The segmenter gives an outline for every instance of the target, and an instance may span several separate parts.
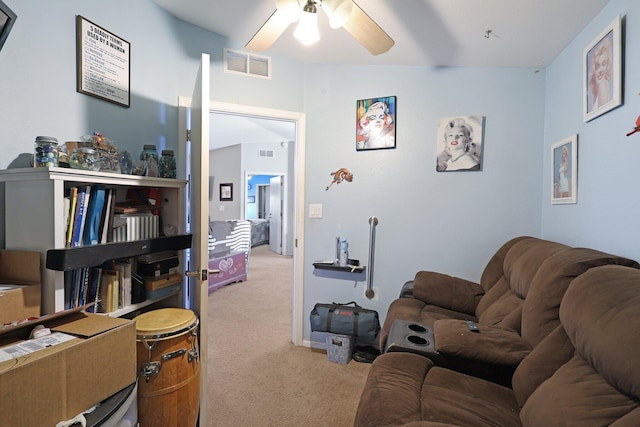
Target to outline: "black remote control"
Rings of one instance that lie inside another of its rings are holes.
[[[467,320],[466,322],[468,327],[471,332],[479,332],[479,329],[477,323],[471,320]]]

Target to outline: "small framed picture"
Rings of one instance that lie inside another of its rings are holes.
[[[220,201],[233,201],[233,184],[231,183],[221,183],[219,187],[220,189]]]
[[[617,107],[622,104],[622,55],[621,32],[621,19],[619,15],[584,49],[583,62],[583,111],[584,121],[587,122]]]
[[[248,203],[255,203],[255,196],[251,195],[249,196],[248,197]]]
[[[396,96],[390,96],[388,97],[372,98],[357,101],[356,112],[356,151],[396,148]]]
[[[577,202],[577,179],[578,157],[577,150],[578,138],[576,134],[556,143],[551,146],[551,161],[552,169],[551,173],[552,177],[551,200],[551,204],[569,204]]]

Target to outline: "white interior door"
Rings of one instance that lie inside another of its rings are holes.
[[[189,281],[188,307],[195,311],[199,318],[200,358],[200,403],[199,426],[207,426],[207,376],[208,298],[208,195],[209,158],[208,154],[209,140],[210,58],[207,54],[202,54],[200,67],[196,80],[191,100],[180,99],[179,104],[182,110],[190,107],[190,115],[181,110],[180,125],[190,129],[190,139],[180,149],[180,153],[185,161],[183,165],[184,175],[189,182],[187,194],[187,228],[194,237],[187,266]],[[190,126],[187,117],[190,116]]]
[[[270,248],[274,253],[282,254],[282,219],[283,193],[282,188],[283,184],[281,176],[277,176],[270,179],[269,194],[269,212],[268,216],[269,222],[269,242]]]

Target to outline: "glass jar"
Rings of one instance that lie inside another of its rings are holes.
[[[148,160],[149,157],[153,157],[155,160],[157,164],[159,160],[157,149],[155,145],[149,144],[150,145],[145,145],[143,146],[143,150],[140,155],[140,160]]]
[[[176,162],[173,150],[163,150],[162,153],[159,164],[160,177],[167,178],[176,178]]]
[[[99,153],[95,150],[87,147],[83,147],[74,149],[69,159],[69,164],[71,168],[84,170],[95,171],[99,171],[101,166],[100,161],[100,157]]]
[[[34,145],[34,167],[51,167],[58,166],[59,149],[57,140],[55,137],[43,136],[37,136]]]

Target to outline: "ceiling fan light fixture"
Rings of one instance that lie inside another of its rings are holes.
[[[300,6],[297,0],[276,0],[276,9],[284,15],[282,16],[291,23],[295,22],[299,19],[300,11]]]
[[[318,22],[317,9],[313,0],[308,0],[301,13],[297,27],[294,33],[294,37],[301,41],[304,45],[310,45],[316,42],[320,39],[318,28]]]
[[[346,21],[350,18],[352,10],[352,4],[353,4],[351,0],[323,0],[322,5],[323,9],[327,15],[329,19],[329,23],[332,29],[337,29],[343,26]]]

